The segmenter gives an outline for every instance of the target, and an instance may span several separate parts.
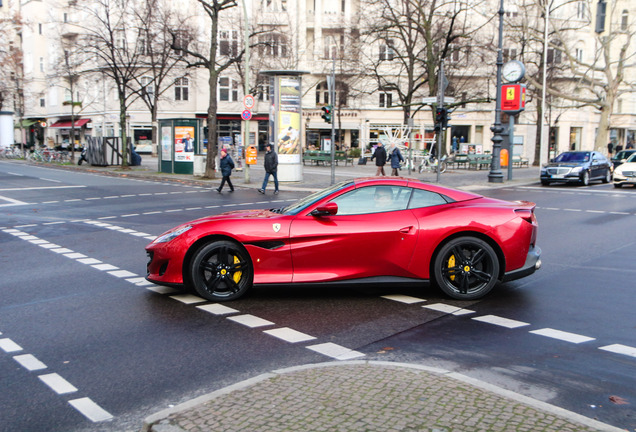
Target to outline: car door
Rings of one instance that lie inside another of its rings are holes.
[[[291,222],[290,237],[293,270],[293,282],[317,282],[381,276],[409,276],[407,271],[417,239],[418,223],[412,212],[407,208],[412,188],[400,186],[382,186],[374,185],[354,189],[332,200],[339,206],[336,215],[314,216],[307,214],[300,215]],[[386,188],[383,192],[390,192],[390,200],[381,203],[377,197],[381,188]]]
[[[606,169],[606,165],[604,162],[604,156],[597,152],[592,152],[591,167],[591,178],[601,178],[605,176]]]

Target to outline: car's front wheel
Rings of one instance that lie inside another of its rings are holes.
[[[204,298],[213,301],[227,301],[237,299],[246,293],[252,285],[253,279],[253,269],[249,255],[243,247],[231,241],[222,240],[209,243],[204,245],[194,254],[190,267],[190,278],[195,291]]]
[[[610,170],[608,168],[605,175],[605,176],[602,181],[604,183],[609,183],[612,179],[612,174]]]
[[[497,255],[491,246],[486,242],[475,237],[466,236],[456,238],[443,245],[435,259],[433,272],[435,281],[442,291],[453,298],[463,300],[470,300],[479,298],[487,294],[494,286],[498,280],[500,264]]]
[[[588,171],[584,171],[581,176],[580,181],[583,186],[588,186],[590,182],[590,175]]]

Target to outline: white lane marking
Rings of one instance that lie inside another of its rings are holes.
[[[316,339],[315,337],[305,334],[287,327],[282,327],[284,328],[280,328],[269,330],[265,330],[264,333],[265,333],[283,340],[287,342],[294,343],[302,342]]]
[[[138,275],[136,274],[126,270],[117,270],[115,271],[111,271],[107,273],[110,274],[116,277],[121,278],[130,277],[134,277]]]
[[[629,356],[636,357],[636,348],[620,344],[613,344],[609,345],[598,348],[605,351],[606,351]]]
[[[1,204],[0,207],[4,207],[20,205],[25,205],[29,204],[29,203],[21,201],[6,197],[2,196],[0,196],[0,200],[3,200],[8,202],[10,204]]]
[[[48,241],[40,239],[36,239],[38,240],[30,240],[30,243],[38,245],[40,245],[44,244],[49,243]]]
[[[261,327],[265,326],[274,325],[274,323],[270,321],[248,314],[243,314],[245,315],[240,315],[228,317],[228,319],[251,328]]]
[[[147,287],[148,290],[155,292],[159,294],[169,295],[179,291],[176,290],[176,289],[164,286],[161,286],[155,285],[147,281],[144,281],[152,285]],[[142,282],[140,282],[135,285],[142,286]]]
[[[542,329],[530,331],[530,333],[548,337],[569,342],[578,344],[581,343],[595,340],[595,338],[585,336],[576,334],[553,329],[551,327]]]
[[[55,221],[51,222],[46,222],[41,225],[50,225],[63,224],[67,222],[65,221]]]
[[[407,304],[412,304],[417,303],[424,302],[427,300],[423,299],[405,295],[396,294],[394,295],[389,295],[381,296],[382,298]]]
[[[56,253],[65,254],[74,252],[73,250],[66,248],[57,248],[53,249],[49,249],[52,251]]]
[[[68,253],[63,255],[66,257],[72,259],[87,258],[87,256],[83,254],[75,252],[73,253]]]
[[[69,404],[79,411],[83,415],[93,422],[99,422],[109,420],[113,418],[113,416],[89,398],[85,396],[85,398],[74,399],[69,401]]]
[[[456,306],[439,303],[421,306],[424,308],[450,314],[457,315],[463,315],[468,314],[475,313],[475,311],[461,308]]]
[[[87,258],[83,259],[78,259],[77,261],[83,264],[92,265],[101,263],[101,261],[93,258]]]
[[[79,188],[84,188],[88,186],[82,185],[76,185],[74,186],[63,186],[33,187],[11,188],[4,188],[0,189],[0,191],[17,191],[32,190],[53,189],[58,189]],[[53,181],[55,180],[50,180]]]
[[[44,244],[40,244],[39,246],[46,249],[50,249],[59,248],[60,246],[56,244],[50,243],[42,243]]]
[[[118,270],[119,268],[110,264],[104,263],[102,264],[96,264],[92,265],[92,267],[102,271]]]
[[[41,180],[48,181],[56,183],[62,183],[61,181],[52,179],[44,178],[38,178]]]
[[[354,350],[349,349],[345,347],[330,342],[326,343],[309,346],[305,347],[311,350],[324,355],[330,357],[334,358],[338,360],[348,360],[365,356],[365,354],[359,352]]]
[[[14,356],[13,358],[26,369],[30,371],[45,369],[48,367],[46,365],[31,354],[23,354],[25,355]]]
[[[200,297],[194,295],[188,294],[183,294],[179,295],[169,296],[173,299],[185,304],[189,304],[206,302],[206,300]]]
[[[65,394],[75,392],[79,390],[63,378],[57,373],[50,373],[52,374],[41,375],[37,377],[41,380],[54,391],[58,394]]]
[[[518,321],[500,317],[493,315],[487,315],[478,317],[471,318],[474,320],[492,324],[508,328],[516,328],[529,325],[529,323]]]
[[[219,304],[208,304],[204,305],[196,306],[196,308],[200,309],[212,314],[217,315],[225,315],[234,313],[238,313],[239,311],[235,309]]]
[[[23,350],[22,349],[22,347],[8,338],[3,338],[5,339],[0,339],[0,349],[4,350],[7,353],[19,351]]]

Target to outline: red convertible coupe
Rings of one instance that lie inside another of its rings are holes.
[[[538,226],[534,213],[535,204],[528,202],[507,202],[410,179],[386,177],[357,179],[341,182],[283,208],[264,210],[240,210],[195,220],[181,225],[161,235],[146,247],[148,256],[147,279],[155,284],[193,288],[200,296],[213,301],[225,301],[239,298],[254,285],[357,283],[433,282],[450,297],[457,299],[476,299],[488,293],[498,281],[509,281],[530,275],[540,267],[540,249],[536,244]]]

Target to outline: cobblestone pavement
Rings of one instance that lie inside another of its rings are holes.
[[[394,432],[468,432],[487,431],[556,432],[621,431],[616,428],[559,408],[490,385],[456,373],[426,367],[385,362],[350,361],[337,363],[332,362],[275,371],[218,391],[149,417],[144,421],[143,432],[256,431],[260,432],[307,431],[352,432],[371,431]]]

